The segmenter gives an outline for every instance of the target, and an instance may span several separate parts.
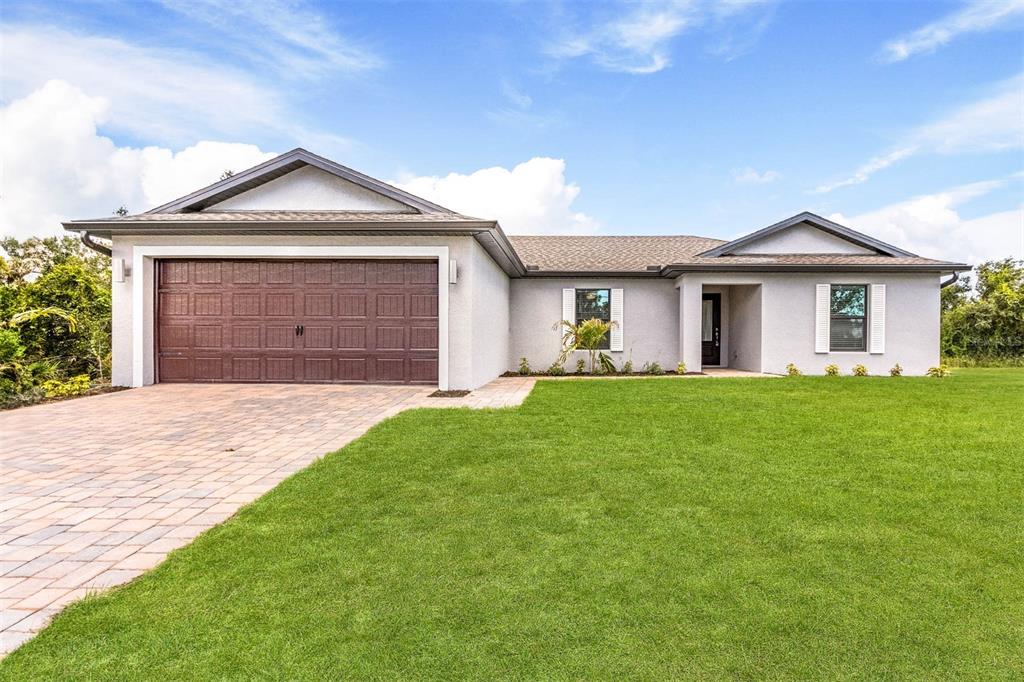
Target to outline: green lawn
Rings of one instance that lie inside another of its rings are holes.
[[[517,678],[522,679],[719,678],[1022,678],[1024,666],[1024,369],[961,370],[948,379],[819,378],[541,382],[521,408],[495,411],[423,410],[402,414],[292,478],[137,581],[71,607],[41,634],[0,663],[0,679],[199,679],[267,677],[284,679]]]

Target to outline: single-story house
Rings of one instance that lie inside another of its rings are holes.
[[[495,220],[467,217],[299,148],[144,213],[64,223],[88,244],[104,250],[92,237],[111,240],[113,279],[113,384],[136,387],[157,382],[338,382],[426,384],[445,389],[474,389],[527,360],[534,369],[546,369],[560,353],[559,321],[601,318],[616,322],[605,345],[615,364],[656,362],[670,370],[682,360],[689,371],[721,367],[782,374],[791,362],[807,374],[819,374],[832,362],[847,372],[857,363],[880,375],[899,362],[906,374],[919,375],[939,362],[940,285],[968,265],[923,258],[808,212],[729,241],[697,236],[507,236]]]

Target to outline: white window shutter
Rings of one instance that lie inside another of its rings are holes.
[[[562,313],[561,318],[563,322],[567,321],[571,323],[575,323],[575,289],[565,287],[562,291]],[[566,330],[563,325],[559,325],[559,334],[564,337]]]
[[[886,297],[886,284],[872,284],[870,288],[870,316],[869,320],[870,328],[870,354],[883,354],[885,350],[885,319]]]
[[[815,336],[815,353],[828,353],[830,348],[830,308],[831,284],[816,284]]]
[[[610,351],[623,351],[623,326],[624,322],[623,295],[623,289],[610,289],[610,320],[615,323],[610,332]]]

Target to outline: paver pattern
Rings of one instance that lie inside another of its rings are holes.
[[[462,398],[429,398],[430,388],[402,386],[311,385],[200,385],[168,384],[25,408],[0,413],[0,657],[39,631],[58,610],[88,593],[124,583],[160,563],[166,555],[232,514],[317,458],[348,443],[385,418],[414,407],[502,407],[520,404],[533,388],[534,378],[500,378]]]

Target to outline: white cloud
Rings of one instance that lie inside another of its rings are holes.
[[[967,184],[938,193],[919,196],[872,211],[847,218],[840,214],[832,216],[837,222],[865,232],[924,256],[975,264],[988,260],[1010,257],[1024,258],[1024,204],[972,218],[963,218],[957,210],[963,205],[1021,179],[1019,174],[1011,178]]]
[[[512,105],[518,109],[526,109],[531,108],[533,101],[531,97],[506,78],[501,80],[501,92]]]
[[[1024,0],[975,0],[939,20],[885,44],[880,55],[881,60],[887,62],[898,62],[917,54],[931,53],[963,34],[988,31],[1004,27],[1024,13]]]
[[[335,135],[312,134],[296,122],[297,116],[285,106],[282,95],[271,86],[226,63],[215,63],[190,53],[136,45],[118,39],[75,33],[52,27],[24,26],[4,26],[0,35],[3,63],[0,84],[7,98],[25,96],[51,79],[63,80],[94,96],[103,97],[113,105],[105,124],[109,129],[164,143],[183,145],[203,136],[243,136],[272,133],[305,140],[313,138],[322,146],[345,147],[349,141]]]
[[[565,160],[542,157],[535,157],[512,168],[495,167],[478,170],[467,175],[455,173],[442,177],[432,176],[408,177],[392,183],[412,193],[464,214],[485,219],[497,219],[505,231],[513,234],[588,233],[596,231],[599,225],[592,217],[571,208],[580,191],[579,185],[565,181]]]
[[[916,153],[917,147],[912,146],[894,150],[886,154],[872,158],[856,169],[852,175],[842,180],[817,186],[814,191],[818,193],[827,193],[839,188],[863,183],[867,181],[874,173],[884,169]]]
[[[588,30],[565,30],[546,50],[549,55],[559,58],[575,58],[589,56],[596,64],[608,70],[640,75],[655,73],[671,65],[670,44],[673,39],[691,29],[714,22],[720,28],[723,22],[733,19],[754,7],[765,4],[764,0],[728,0],[717,2],[697,0],[662,0],[635,4],[627,2],[625,14],[597,23]],[[748,48],[750,41],[743,41],[729,35],[718,51],[725,56],[733,56]],[[757,25],[753,33],[758,34],[764,27]]]
[[[737,183],[746,184],[764,184],[771,183],[781,178],[781,174],[773,170],[768,170],[760,173],[751,167],[746,167],[732,171],[734,179]]]
[[[233,50],[243,58],[261,60],[265,65],[292,76],[315,78],[338,72],[362,72],[380,67],[383,61],[369,50],[353,45],[338,32],[323,15],[306,6],[302,2],[274,0],[162,0],[164,5],[186,17],[202,21],[216,28],[222,41],[227,37],[236,39]]]
[[[203,141],[177,152],[157,146],[138,148],[119,146],[97,130],[114,115],[108,99],[89,95],[63,81],[50,81],[33,93],[0,109],[1,144],[0,163],[4,171],[0,204],[0,234],[19,237],[62,233],[60,221],[109,215],[121,204],[137,213],[215,182],[224,170],[240,171],[274,156],[252,145]]]
[[[869,160],[844,179],[820,185],[814,191],[818,193],[826,193],[842,187],[860,184],[868,180],[873,174],[909,157],[920,153],[947,154],[988,153],[1024,148],[1024,73],[999,84],[995,94],[960,107],[944,118],[911,131],[903,143],[893,150]]]

